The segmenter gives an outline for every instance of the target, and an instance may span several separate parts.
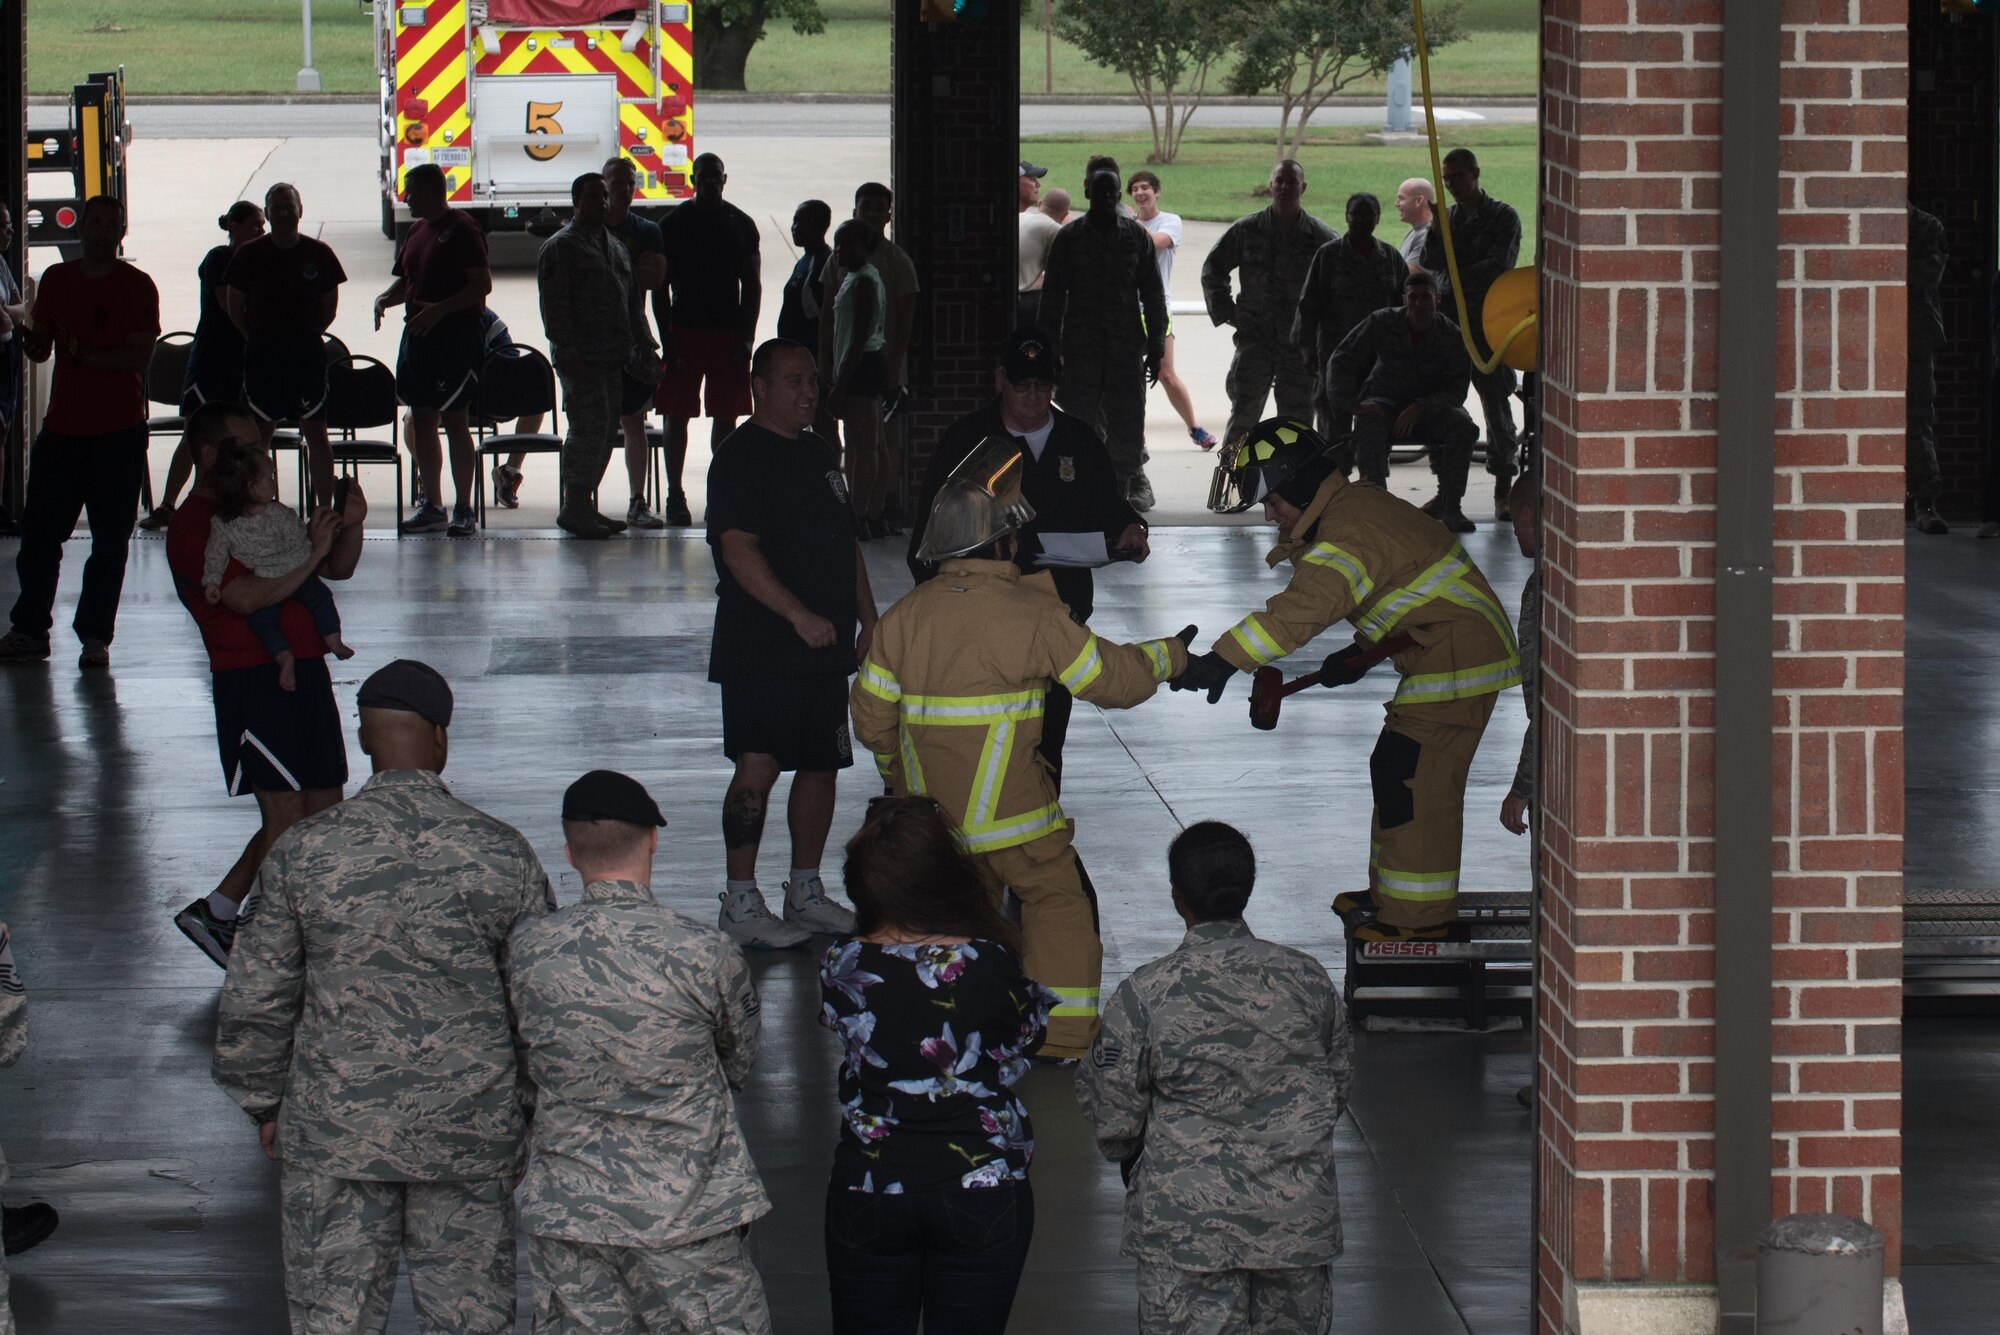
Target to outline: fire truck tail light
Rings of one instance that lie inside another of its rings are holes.
[[[413,122],[406,127],[404,133],[404,139],[407,144],[414,145],[421,145],[426,142],[429,134],[428,126],[420,122]]]
[[[407,120],[420,121],[428,114],[429,106],[426,99],[412,97],[404,100],[400,107],[401,114]]]

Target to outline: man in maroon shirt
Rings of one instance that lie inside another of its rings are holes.
[[[375,327],[379,330],[386,309],[406,304],[406,322],[396,370],[398,398],[412,410],[412,441],[426,503],[401,526],[405,533],[427,533],[444,529],[452,536],[472,536],[478,531],[471,499],[477,459],[468,414],[484,355],[480,313],[493,285],[486,241],[477,221],[448,206],[445,173],[434,164],[421,164],[405,173],[405,196],[415,219],[395,259],[393,283],[375,300]],[[448,519],[442,508],[440,421],[450,439],[455,505]]]
[[[242,400],[254,413],[267,446],[280,421],[296,421],[305,442],[314,498],[322,504],[333,495],[334,473],[326,420],[328,381],[324,334],[337,314],[338,288],[347,277],[331,247],[301,232],[302,202],[296,186],[281,182],[272,186],[265,197],[265,212],[271,231],[236,248],[224,276],[224,301],[229,318],[245,338]]]
[[[342,514],[319,508],[309,521],[312,559],[283,576],[260,577],[233,561],[224,573],[220,601],[211,605],[202,593],[203,566],[215,507],[205,480],[219,448],[227,442],[255,443],[260,429],[247,410],[233,404],[207,403],[189,417],[183,441],[198,465],[194,489],[177,509],[167,531],[168,558],[179,597],[194,618],[210,660],[214,706],[223,771],[231,795],[255,794],[263,823],[214,891],[178,912],[175,924],[217,964],[226,967],[244,901],[270,845],[295,822],[339,802],[348,772],[341,723],[324,657],[327,651],[305,607],[289,598],[307,574],[340,581],[351,577],[359,559],[367,504],[351,482]],[[295,656],[296,690],[281,688],[277,666],[244,619],[249,613],[281,604],[281,626]]]
[[[127,555],[146,467],[147,409],[144,378],[160,328],[157,288],[147,275],[117,257],[126,224],[119,200],[99,195],[84,203],[81,222],[83,259],[52,265],[43,276],[32,311],[33,327],[22,336],[23,350],[33,361],[57,360],[49,407],[30,454],[28,488],[17,566],[20,593],[11,613],[11,629],[0,641],[0,663],[47,660],[63,546],[81,514],[88,513],[92,545],[72,626],[82,643],[80,667],[107,667]]]

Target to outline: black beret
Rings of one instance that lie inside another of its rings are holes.
[[[606,770],[592,770],[576,780],[565,792],[562,807],[562,819],[581,821],[609,820],[640,826],[665,827],[667,822],[654,801],[638,781],[622,773]]]
[[[358,704],[362,707],[415,713],[434,725],[448,727],[453,711],[453,696],[448,684],[434,668],[417,660],[397,659],[377,670],[364,681],[358,695]]]

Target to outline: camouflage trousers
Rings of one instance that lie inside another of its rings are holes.
[[[16,1328],[8,1298],[8,1289],[9,1281],[4,1261],[0,1258],[0,1335],[16,1335]]]
[[[1908,493],[1917,500],[1935,501],[1942,493],[1942,482],[1936,447],[1936,392],[1935,349],[1922,340],[1911,340],[1908,350],[1906,400],[1906,484]]]
[[[292,1335],[379,1335],[386,1327],[400,1259],[406,1261],[420,1330],[455,1335],[507,1335],[514,1330],[515,1289],[514,1212],[512,1181],[501,1179],[459,1182],[358,1181],[330,1177],[286,1164],[281,1173],[281,1238]]]
[[[1065,412],[1083,420],[1101,435],[1121,488],[1141,471],[1146,460],[1144,424],[1147,386],[1145,375],[1146,346],[1142,341],[1123,346],[1111,339],[1095,340],[1074,339],[1066,349],[1056,403]]]
[[[560,450],[564,509],[573,512],[588,512],[614,449],[625,382],[622,368],[587,364],[578,373],[561,376],[563,403],[568,427]]]
[[[1141,1261],[1138,1266],[1140,1329],[1143,1335],[1323,1335],[1330,1327],[1330,1265],[1284,1270],[1229,1270],[1213,1272],[1192,1271],[1162,1263]]]
[[[1023,972],[1055,991],[1060,1002],[1052,1011],[1042,1052],[1053,1057],[1081,1057],[1087,1053],[1098,1029],[1102,955],[1095,890],[1072,846],[1074,823],[1018,846],[981,853],[974,858],[983,879],[996,897],[1003,886],[1013,892],[1021,907]]]
[[[534,1335],[624,1335],[643,1331],[655,1335],[770,1335],[772,1327],[761,1278],[737,1229],[676,1247],[656,1249],[603,1245],[530,1235],[527,1245],[534,1292]]]
[[[1235,351],[1225,382],[1231,408],[1223,439],[1226,444],[1245,436],[1263,417],[1266,400],[1275,393],[1276,414],[1311,422],[1314,410],[1315,374],[1297,345],[1276,340],[1253,340],[1238,334],[1235,339]]]
[[[1380,487],[1386,486],[1390,468],[1391,447],[1394,440],[1419,441],[1429,446],[1430,466],[1438,481],[1439,493],[1448,500],[1461,501],[1466,488],[1472,450],[1479,431],[1464,408],[1426,409],[1412,430],[1399,438],[1394,435],[1395,420],[1407,405],[1376,400],[1365,402],[1352,419],[1351,454],[1363,482]]]

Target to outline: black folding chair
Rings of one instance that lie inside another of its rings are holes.
[[[171,407],[171,413],[149,417],[147,424],[148,436],[172,434],[178,436],[185,428],[185,418],[181,415],[182,391],[194,336],[190,331],[170,331],[157,337],[146,377],[146,393],[150,403]],[[149,461],[143,477],[142,495],[143,513],[149,513],[155,508]]]
[[[398,535],[404,518],[404,472],[398,432],[399,409],[393,372],[379,360],[361,355],[352,355],[329,367],[327,418],[334,467],[344,476],[354,476],[359,467],[372,465],[392,467],[395,474],[396,514]],[[364,437],[358,433],[388,428],[388,438]]]
[[[556,375],[545,354],[532,347],[516,344],[489,352],[482,368],[471,415],[478,429],[475,493],[478,524],[485,526],[487,460],[515,454],[560,454],[562,438],[557,413]],[[539,414],[544,415],[551,430],[532,432],[497,432],[491,424]],[[558,470],[558,509],[564,501]]]

